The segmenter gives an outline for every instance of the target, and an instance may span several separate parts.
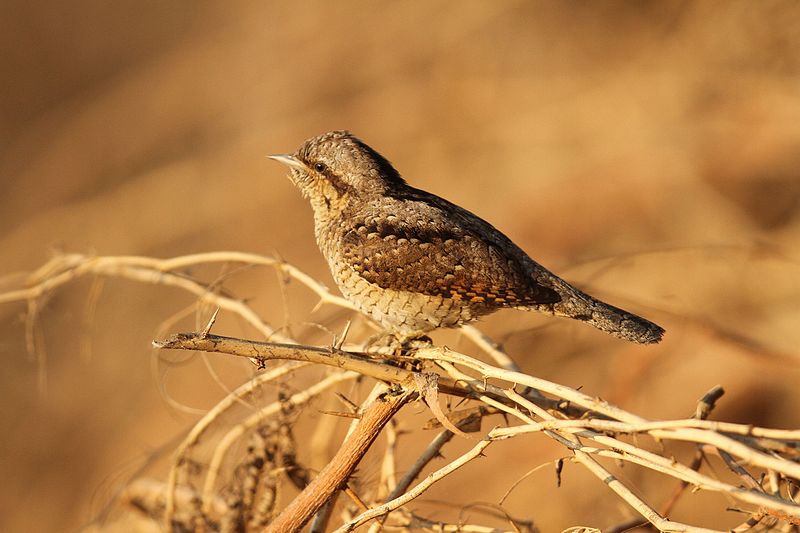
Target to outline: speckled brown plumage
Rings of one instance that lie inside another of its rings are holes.
[[[439,327],[455,327],[501,308],[509,307],[536,311],[581,320],[620,338],[641,343],[659,342],[663,334],[662,328],[642,318],[599,301],[573,287],[534,261],[502,233],[481,218],[437,196],[409,186],[385,158],[347,131],[333,131],[306,141],[294,155],[270,156],[289,166],[291,180],[310,201],[314,211],[316,239],[344,296],[388,330],[404,335],[423,333]]]

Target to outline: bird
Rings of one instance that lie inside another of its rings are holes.
[[[379,324],[386,331],[403,338],[424,337],[426,333],[438,328],[456,328],[503,308],[511,308],[576,319],[621,339],[642,344],[658,343],[665,330],[653,322],[594,298],[568,283],[535,261],[509,238],[485,220],[448,200],[409,185],[387,159],[349,131],[337,129],[308,139],[293,153],[267,156],[289,167],[289,178],[312,206],[316,241],[342,294],[359,310]]]

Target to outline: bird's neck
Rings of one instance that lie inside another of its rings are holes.
[[[315,235],[317,243],[324,256],[330,261],[336,252],[335,245],[338,241],[338,237],[341,232],[343,223],[346,219],[346,214],[342,210],[336,209],[328,205],[323,202],[323,205],[314,206]]]

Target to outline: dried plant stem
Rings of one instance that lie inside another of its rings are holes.
[[[293,360],[333,366],[356,372],[387,382],[410,385],[413,381],[414,374],[408,370],[369,359],[363,354],[356,355],[333,348],[321,348],[301,345],[249,341],[203,333],[179,333],[164,341],[153,342],[154,347],[161,349],[178,349],[225,353],[253,359],[263,362],[271,360]]]
[[[454,433],[448,430],[443,430],[435,437],[401,479],[386,499],[387,501],[396,499],[406,491],[411,484],[419,475],[428,463],[438,456],[443,446],[453,438]]]
[[[529,426],[518,426],[506,429],[505,434],[509,436],[522,433],[537,432],[547,429],[561,429],[582,427],[595,429],[599,431],[611,431],[624,434],[647,433],[652,433],[658,430],[691,429],[701,429],[714,432],[734,434],[744,436],[762,437],[779,440],[795,440],[800,441],[800,430],[785,430],[762,428],[741,424],[692,419],[684,419],[653,421],[649,421],[636,424],[611,420],[593,419],[577,420],[565,419],[557,419],[539,422]]]
[[[461,333],[487,354],[501,367],[506,370],[517,372],[521,371],[520,367],[486,335],[473,325],[466,325],[461,327]]]
[[[264,533],[292,533],[299,530],[348,479],[383,427],[410,398],[412,394],[406,391],[393,394],[386,394],[368,406],[364,411],[354,431],[329,463],[306,488],[300,495],[296,497],[266,529]]]
[[[576,452],[631,462],[677,478],[703,489],[724,492],[741,501],[773,509],[787,516],[800,516],[800,506],[758,490],[741,489],[702,474],[673,460],[645,450],[598,431],[622,434],[645,433],[659,439],[680,440],[712,445],[721,451],[735,455],[744,461],[792,477],[800,471],[800,465],[766,454],[724,435],[723,431],[749,438],[783,440],[800,438],[800,432],[793,430],[776,430],[694,419],[652,422],[570,388],[519,373],[493,367],[462,354],[441,348],[423,348],[413,353],[415,357],[436,362],[453,380],[446,384],[448,392],[454,384],[465,385],[474,391],[473,397],[520,420],[524,425],[507,428],[499,428],[489,435],[491,439],[511,438],[526,433],[544,432]],[[219,351],[257,358],[288,358],[354,369],[366,375],[411,386],[417,381],[414,372],[366,359],[362,354],[350,354],[312,347],[253,342],[201,334],[197,335],[179,335],[157,346]],[[614,420],[592,418],[561,420],[510,389],[503,389],[485,382],[490,378],[533,387]],[[666,521],[653,509],[634,497],[630,490],[618,485],[610,486],[649,521],[680,531],[691,531],[691,526]],[[602,468],[593,458],[591,462],[576,453],[576,459],[594,473],[600,472]],[[478,371],[483,379],[476,379],[458,370],[457,365]],[[575,436],[588,438],[605,447],[600,448],[584,446]],[[520,407],[543,418],[538,422],[522,411]],[[498,397],[505,397],[510,403],[500,401]],[[421,456],[422,467],[427,461]]]
[[[487,437],[483,439],[469,451],[447,465],[430,474],[421,482],[401,496],[383,504],[375,507],[366,512],[362,513],[339,528],[333,533],[346,533],[373,519],[381,516],[406,504],[423,493],[435,483],[457,470],[474,459],[482,455],[483,450],[492,443],[492,439]]]
[[[34,319],[36,315],[35,303],[63,285],[87,275],[123,278],[148,284],[170,286],[182,289],[198,298],[200,303],[207,303],[238,315],[265,337],[280,342],[292,342],[290,338],[278,333],[261,319],[251,307],[242,301],[212,292],[206,285],[175,271],[210,264],[234,263],[275,268],[306,286],[320,298],[320,304],[329,304],[355,311],[354,306],[344,298],[332,294],[326,287],[292,265],[268,256],[231,251],[218,251],[161,259],[143,256],[95,256],[79,254],[59,254],[24,279],[24,288],[0,293],[0,304],[22,301],[29,302],[29,318]],[[28,332],[29,350],[33,353],[32,333]]]
[[[575,441],[566,436],[572,433],[591,438],[597,442],[606,445],[609,449],[585,448],[587,452],[617,459],[634,462],[643,466],[692,483],[701,488],[727,493],[738,500],[773,509],[792,517],[800,517],[800,505],[762,492],[735,487],[701,474],[679,463],[609,436],[591,431],[584,425],[582,430],[576,427],[569,428],[569,433],[560,433],[564,439]],[[611,406],[602,400],[594,399],[571,389],[536,378],[495,368],[462,354],[439,348],[421,349],[423,359],[431,357],[430,352],[437,351],[444,352],[438,363],[455,379],[468,382],[477,389],[493,390],[493,386],[469,378],[446,364],[442,364],[442,360],[456,362],[474,369],[479,369],[484,379],[491,377],[530,386],[539,385],[541,391],[559,395],[588,409],[594,409],[608,416],[616,415],[617,419],[638,421],[627,425],[629,429],[639,424],[648,424],[647,420]],[[703,429],[653,429],[648,433],[657,438],[710,443],[728,452],[741,457],[751,464],[771,469],[797,479],[796,472],[800,471],[799,464],[759,452],[721,434]],[[530,426],[552,436],[545,423],[558,427],[558,422],[539,408],[537,413],[546,418],[546,422],[540,423],[535,422],[517,409],[510,408],[488,398],[482,400],[515,416]],[[499,438],[516,433],[517,427],[497,429],[491,436]],[[538,409],[517,394],[510,396],[530,409]],[[750,427],[740,425],[739,429],[746,434],[754,430]],[[568,424],[576,424],[590,420],[572,420]],[[690,425],[704,422],[691,419]],[[787,435],[796,436],[797,432],[792,431]]]
[[[743,530],[769,518],[790,527],[800,524],[797,488],[800,475],[800,430],[763,428],[704,419],[722,392],[715,388],[698,404],[694,418],[678,420],[650,420],[577,390],[520,372],[514,362],[486,336],[471,326],[462,333],[491,358],[492,364],[439,346],[404,351],[401,357],[381,359],[375,353],[394,354],[390,349],[364,353],[364,344],[347,345],[334,341],[330,347],[303,346],[287,336],[278,334],[245,302],[218,292],[218,284],[205,285],[181,271],[202,265],[234,263],[274,268],[281,274],[278,281],[295,280],[314,293],[321,303],[353,311],[353,305],[294,267],[276,258],[235,252],[216,252],[165,259],[129,256],[95,257],[75,254],[57,256],[30,275],[15,289],[0,293],[0,303],[23,302],[29,306],[25,330],[28,349],[44,362],[37,319],[44,300],[55,290],[83,276],[117,277],[154,285],[176,287],[196,297],[198,304],[212,306],[240,317],[270,342],[257,342],[213,335],[208,331],[173,336],[155,347],[226,353],[263,362],[289,361],[260,374],[234,391],[202,417],[179,446],[166,485],[137,484],[129,499],[151,516],[163,516],[167,528],[237,530],[236,517],[254,516],[256,495],[237,486],[237,463],[231,452],[253,435],[273,447],[261,480],[267,488],[260,524],[270,520],[280,508],[279,475],[282,471],[296,487],[308,484],[308,470],[295,460],[289,413],[340,383],[364,376],[402,388],[404,393],[365,403],[340,452],[269,527],[268,531],[295,531],[325,502],[331,502],[384,425],[412,394],[420,393],[444,428],[462,428],[454,415],[439,408],[438,394],[449,394],[476,402],[468,408],[480,414],[503,412],[512,422],[489,432],[470,451],[409,487],[454,434],[443,430],[410,466],[396,464],[399,430],[388,438],[378,486],[359,491],[364,503],[340,505],[346,522],[338,531],[348,531],[383,515],[386,527],[434,527],[403,507],[437,482],[477,458],[493,441],[539,434],[554,440],[573,456],[573,462],[587,469],[654,527],[664,531],[706,532],[710,530],[666,519],[667,510],[686,487],[714,491],[744,504],[748,519],[734,529]],[[626,482],[615,477],[605,462],[631,463],[681,482],[660,514]],[[661,448],[650,452],[638,440],[693,442],[701,454],[718,454],[742,486],[735,486],[703,472],[698,457],[686,465]],[[260,408],[251,400],[266,385],[302,367],[321,364],[336,369],[321,380],[290,396],[279,393],[278,400]],[[480,525],[434,524],[441,531],[492,531]],[[252,412],[231,425],[229,421],[233,406],[243,406]],[[96,283],[91,290],[90,306],[96,302],[100,289]],[[209,461],[192,457],[210,449]],[[378,531],[384,522],[376,522],[369,531]],[[398,468],[407,473],[396,482]],[[221,435],[212,447],[206,442]],[[365,505],[371,508],[353,517]]]
[[[606,484],[618,495],[648,521],[661,531],[666,532],[709,533],[722,533],[718,530],[712,530],[688,525],[672,521],[662,517],[607,470],[588,454],[581,450],[575,450],[575,458],[592,473]]]
[[[306,363],[298,362],[291,362],[256,376],[232,392],[210,410],[196,423],[178,447],[176,451],[175,456],[168,478],[166,494],[165,515],[168,524],[174,512],[175,506],[175,496],[178,474],[178,465],[182,465],[188,454],[190,449],[195,446],[210,425],[229,409],[240,402],[250,394],[258,389],[266,383],[302,367]]]
[[[258,410],[241,422],[230,428],[220,440],[215,448],[211,458],[202,491],[204,502],[215,494],[216,481],[228,451],[233,444],[250,430],[254,428],[266,418],[280,412],[282,406],[281,402],[275,402]],[[359,374],[348,372],[343,372],[331,375],[319,382],[291,396],[287,402],[295,407],[301,405],[333,386],[346,380],[354,379]]]
[[[509,371],[493,367],[473,358],[446,348],[433,347],[418,349],[414,354],[416,358],[438,362],[444,361],[465,367],[479,372],[482,380],[472,380],[474,384],[491,377],[511,383],[526,386],[562,399],[613,419],[636,423],[646,421],[643,418],[627,412],[603,400],[589,396],[574,389],[539,378],[518,372]],[[485,387],[486,390],[502,391],[502,389]]]

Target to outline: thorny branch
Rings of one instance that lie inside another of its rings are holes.
[[[269,523],[267,531],[296,531],[319,507],[344,488],[354,503],[340,502],[344,518],[337,531],[349,531],[378,518],[386,528],[429,523],[406,506],[447,475],[468,475],[468,463],[490,450],[497,440],[546,436],[561,445],[574,462],[586,468],[648,522],[661,531],[711,531],[668,519],[611,471],[608,459],[637,466],[680,481],[682,487],[719,493],[737,502],[749,516],[741,528],[769,519],[791,527],[800,525],[800,430],[783,430],[706,420],[722,390],[710,392],[699,404],[694,417],[680,420],[649,420],[582,392],[520,372],[506,354],[474,328],[465,329],[468,337],[495,362],[496,366],[443,347],[430,346],[392,354],[392,350],[365,350],[363,345],[335,343],[328,347],[305,346],[288,336],[279,334],[247,304],[182,273],[185,269],[199,265],[236,263],[274,268],[308,288],[324,303],[352,310],[353,306],[292,266],[270,257],[232,252],[216,252],[162,260],[144,257],[91,257],[74,254],[57,256],[26,279],[24,286],[0,294],[0,303],[25,302],[29,309],[27,330],[32,331],[41,301],[58,288],[83,275],[117,277],[183,289],[203,303],[240,316],[271,342],[257,342],[213,335],[208,330],[193,334],[180,334],[155,343],[156,347],[218,352],[247,357],[268,368],[224,398],[197,423],[177,449],[166,484],[141,479],[129,487],[126,500],[148,515],[161,518],[171,530],[257,531]],[[373,398],[362,405],[350,435],[328,465],[315,475],[297,461],[292,427],[301,407],[337,385],[365,377],[387,385],[382,402]],[[380,486],[358,494],[348,486],[354,468],[396,412],[416,393],[437,404],[432,410],[444,428],[415,463],[399,469],[407,474],[398,481],[395,448],[400,437],[393,428],[387,446]],[[467,425],[452,412],[445,421],[436,394],[467,398],[473,419],[503,413],[506,421],[483,435],[469,451],[413,483],[444,445]],[[254,408],[249,416],[234,425],[223,421],[236,406],[248,405],[264,386],[321,364],[331,369],[325,379],[293,394],[282,394],[274,403]],[[737,486],[702,472],[700,459],[686,466],[664,450],[650,451],[639,444],[644,436],[661,444],[676,440],[695,444],[703,455],[718,455],[744,485]],[[281,509],[282,477],[288,478],[302,492]],[[465,524],[438,524],[441,531],[490,531],[489,527]],[[214,439],[210,428],[222,429],[208,461],[202,461],[201,445]],[[238,465],[234,444],[250,442],[246,460]],[[520,531],[528,526],[511,522],[508,529]],[[202,474],[201,489],[195,489],[192,480]],[[36,351],[35,337],[29,334],[29,349]],[[245,474],[237,486],[237,470]],[[670,498],[671,505],[681,492]]]

